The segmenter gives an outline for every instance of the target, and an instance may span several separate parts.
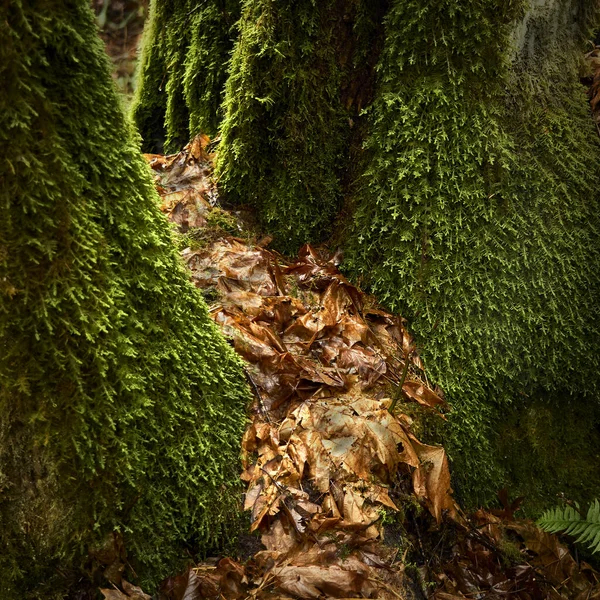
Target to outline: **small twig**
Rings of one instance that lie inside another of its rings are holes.
[[[253,388],[258,399],[260,409],[264,417],[267,422],[271,423],[271,419],[268,412],[265,407],[263,401],[262,397],[258,388],[249,373],[245,372],[247,378],[250,382]]]
[[[499,553],[504,556],[504,554],[498,547],[498,546],[487,540],[479,530],[474,527],[469,523],[469,527],[467,533],[469,535],[482,545],[493,552]]]
[[[417,536],[418,544],[419,542],[419,547],[423,560],[426,561],[426,557],[421,537],[419,526],[418,526],[416,518],[412,514],[413,525],[414,525]]]
[[[250,593],[246,596],[245,600],[251,600],[256,597],[259,592],[267,585],[271,583],[271,581],[275,579],[275,576],[271,572],[267,572],[264,576],[259,586],[255,589],[250,591]]]
[[[405,362],[403,372],[400,381],[398,385],[398,389],[392,402],[392,403],[388,409],[388,411],[392,414],[404,390],[402,390],[408,371],[409,365],[409,361],[410,353],[405,352]]]
[[[427,566],[429,567],[434,557],[435,552],[445,539],[446,533],[447,528],[445,523],[444,522],[444,527],[442,533],[439,540],[435,546],[431,551],[431,555],[427,562]]]
[[[207,0],[203,0],[203,1],[189,11],[186,16],[186,21],[183,25],[187,25],[187,20],[189,17],[191,15],[198,10],[207,3]]]
[[[590,586],[588,593],[586,597],[586,600],[589,600],[590,597],[594,587],[591,583]]]
[[[272,482],[279,491],[283,494],[287,493],[287,488],[276,480],[274,475],[272,475],[265,469],[261,465],[260,470],[270,478]],[[270,503],[269,508],[270,508],[275,501],[274,499],[274,501]]]
[[[571,507],[580,515],[582,519],[586,519],[587,515],[586,511],[580,508],[577,503],[569,499],[565,499],[565,504],[566,504]]]

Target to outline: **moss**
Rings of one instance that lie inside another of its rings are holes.
[[[233,28],[239,16],[239,0],[151,0],[150,11],[143,39],[137,91],[133,104],[133,116],[143,138],[143,149],[148,152],[161,151],[164,145],[167,152],[176,152],[192,137],[200,133],[215,136],[221,117],[220,111],[229,57],[233,43]]]
[[[512,496],[526,495],[522,514],[537,518],[546,507],[555,505],[559,497],[575,499],[587,506],[599,493],[596,482],[600,481],[600,407],[580,398],[566,399],[562,398],[542,399],[537,398],[505,409],[494,446],[508,476],[507,483]]]
[[[222,139],[217,159],[216,172],[220,187],[230,202],[249,205],[258,212],[264,226],[275,234],[275,243],[282,249],[294,251],[308,240],[323,240],[329,234],[342,197],[342,179],[350,137],[350,105],[360,102],[360,91],[348,84],[356,62],[364,51],[365,40],[370,30],[359,17],[379,3],[306,0],[284,4],[268,0],[247,0],[243,5],[239,36],[234,50],[225,98],[225,118],[221,129]],[[362,32],[361,43],[354,43],[354,28]]]
[[[529,495],[538,506],[558,489],[550,472],[534,483],[525,472],[513,478],[498,438],[507,411],[527,410],[538,402],[587,410],[590,422],[599,401],[600,245],[600,147],[577,71],[585,37],[598,18],[598,4],[577,0],[511,1],[474,0],[347,2],[304,0],[283,6],[271,0],[245,0],[226,90],[217,169],[220,187],[231,201],[256,211],[280,248],[291,251],[304,242],[330,239],[346,248],[346,272],[409,320],[433,380],[441,385],[453,407],[447,426],[433,425],[429,437],[445,443],[453,460],[456,489],[468,507],[495,501],[496,490],[510,483]],[[591,446],[577,450],[580,466],[596,458]]]
[[[179,226],[171,224],[172,230],[172,234],[176,248],[181,252],[188,247],[193,251],[208,247],[213,242],[220,238],[242,233],[238,220],[233,215],[222,209],[215,207],[207,211],[204,215],[206,222],[205,226],[199,227],[191,228],[181,233]]]
[[[176,248],[181,252],[187,248],[189,248],[193,251],[199,250],[207,246],[207,242],[204,233],[202,229],[191,229],[183,233],[179,232],[178,228],[174,228],[172,234]]]
[[[142,148],[145,152],[162,152],[165,146],[166,134],[165,122],[167,99],[164,87],[167,60],[163,29],[161,25],[162,10],[168,8],[166,3],[151,2],[142,40],[142,49],[136,79],[136,88],[132,104],[132,115],[137,126],[143,137]]]
[[[114,530],[123,535],[129,563],[146,586],[177,569],[197,552],[220,545],[238,511],[238,454],[248,395],[241,364],[213,324],[176,253],[148,169],[121,110],[88,3],[79,0],[26,3],[17,0],[0,7],[0,75],[5,85],[0,101],[0,465],[0,520],[2,527],[0,566],[1,598],[62,598],[68,585],[79,579],[89,548]]]
[[[523,555],[520,550],[518,544],[507,536],[505,531],[503,534],[498,543],[498,548],[504,568],[508,569],[517,564],[523,563]]]
[[[212,227],[223,232],[223,233],[232,235],[240,232],[237,219],[233,215],[222,209],[215,207],[207,213],[206,218],[208,227]]]
[[[599,146],[582,88],[578,83],[576,59],[587,28],[597,10],[569,1],[551,3],[551,13],[531,13],[523,20],[526,3],[484,1],[461,3],[448,0],[441,2],[393,2],[386,17],[385,45],[379,64],[375,101],[369,109],[365,170],[354,191],[353,233],[347,237],[348,271],[365,282],[383,302],[409,319],[432,378],[443,387],[453,408],[444,440],[454,461],[455,483],[468,506],[493,501],[496,490],[512,479],[509,469],[497,451],[496,433],[509,409],[531,406],[531,398],[558,397],[563,408],[585,396],[590,416],[598,400],[600,256],[598,193],[600,187]],[[519,482],[520,488],[538,499],[555,487],[550,473],[542,480]],[[534,53],[518,54],[513,41],[518,22],[526,21]],[[588,449],[576,458],[581,464],[594,458]]]
[[[274,242],[281,249],[294,250],[308,240],[323,239],[331,232],[331,224],[341,201],[343,184],[351,175],[345,171],[348,151],[356,151],[359,136],[358,115],[371,97],[382,16],[388,1],[305,0],[282,5],[271,0],[247,0],[241,3],[230,0],[171,0],[152,3],[144,38],[138,90],[133,113],[144,140],[145,151],[156,151],[165,143],[167,151],[175,151],[191,136],[201,131],[213,136],[219,127],[222,134],[217,170],[221,186],[229,201],[250,207],[276,235]],[[229,67],[229,52],[236,37],[235,51]],[[226,93],[221,107],[223,86],[228,74]],[[241,12],[240,23],[233,27]]]

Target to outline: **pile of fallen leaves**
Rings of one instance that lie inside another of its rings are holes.
[[[415,437],[412,418],[396,409],[412,401],[441,418],[447,407],[439,390],[431,387],[403,319],[382,310],[338,271],[339,257],[306,245],[293,262],[251,241],[224,235],[207,235],[197,248],[185,248],[183,255],[195,283],[211,300],[210,313],[247,364],[247,376],[256,395],[249,426],[242,441],[243,479],[247,484],[244,506],[251,516],[250,532],[260,536],[261,548],[243,563],[230,557],[207,562],[163,582],[160,596],[166,600],[193,600],[199,598],[432,598],[446,600],[471,598],[600,600],[599,576],[590,566],[578,564],[555,536],[542,532],[533,523],[513,518],[519,501],[509,504],[506,492],[501,495],[504,510],[464,516],[452,498],[447,457],[442,447],[423,444]],[[210,177],[211,157],[207,138],[198,138],[181,153],[172,157],[150,156],[165,211],[181,230],[206,226],[217,197]],[[128,590],[103,590],[107,599],[149,598],[131,585]]]

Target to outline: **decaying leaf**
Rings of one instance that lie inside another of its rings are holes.
[[[104,596],[105,600],[152,600],[151,596],[144,593],[142,589],[132,584],[123,579],[121,585],[123,592],[116,587],[112,589],[99,589]]]

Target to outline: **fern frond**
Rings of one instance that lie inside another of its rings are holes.
[[[593,553],[600,551],[600,502],[597,498],[590,506],[585,519],[583,519],[581,514],[573,506],[567,506],[562,509],[558,507],[547,511],[543,514],[537,522],[538,526],[545,531],[552,533],[565,533],[574,537],[577,543],[585,543],[590,547]]]

